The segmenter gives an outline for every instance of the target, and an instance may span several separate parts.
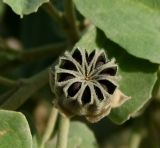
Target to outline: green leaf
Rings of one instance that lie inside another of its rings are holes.
[[[86,35],[82,37],[82,38],[76,45],[76,47],[87,48],[85,49],[91,50],[97,48],[101,48],[105,49],[108,54],[109,57],[115,57],[117,62],[119,66],[119,74],[122,78],[120,81],[119,86],[120,84],[120,90],[127,95],[132,97],[132,99],[131,99],[125,103],[120,107],[112,110],[112,111],[109,117],[115,122],[117,123],[121,123],[125,121],[143,106],[146,102],[150,100],[152,92],[153,86],[154,86],[157,79],[157,77],[156,73],[158,68],[156,64],[153,64],[146,60],[140,59],[130,55],[123,49],[116,44],[106,38],[104,34],[100,31],[96,31],[96,29],[95,28],[91,28]]]
[[[69,134],[68,148],[79,148],[77,147],[82,148],[98,148],[98,147],[95,137],[93,133],[84,123],[78,122],[71,122]]]
[[[78,10],[86,17],[92,21],[95,25],[105,32],[106,36],[118,44],[122,47],[129,53],[140,58],[147,59],[154,63],[160,63],[160,6],[160,0],[82,0],[74,0]]]
[[[21,16],[22,19],[23,15],[27,15],[34,12],[37,12],[38,9],[43,3],[48,2],[50,1],[48,0],[3,0],[3,2],[9,5],[15,13]]]
[[[12,147],[19,148],[32,148],[32,139],[28,123],[24,115],[18,112],[10,111],[0,110],[0,148],[14,148]]]

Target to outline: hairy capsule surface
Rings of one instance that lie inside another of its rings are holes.
[[[64,114],[69,117],[76,115],[85,116],[88,121],[92,122],[96,122],[109,114],[112,108],[117,107],[123,104],[129,97],[125,96],[118,88],[118,84],[119,76],[117,76],[118,65],[115,63],[115,59],[109,60],[104,50],[100,50],[96,49],[89,53],[86,49],[76,48],[70,52],[66,51],[64,55],[59,58],[59,62],[56,66],[52,66],[50,72],[50,81],[51,87],[53,91],[56,95],[56,99],[54,101],[55,106]]]

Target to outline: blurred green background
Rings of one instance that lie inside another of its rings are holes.
[[[99,122],[95,124],[90,124],[81,118],[73,118],[73,120],[81,120],[87,124],[93,130],[99,144],[101,148],[160,148],[160,102],[154,100],[149,103],[141,110],[136,114],[137,118],[131,119],[122,125],[117,125],[112,122],[107,118],[105,118]],[[11,8],[3,4],[0,0],[0,49],[2,51],[3,47],[7,47],[19,50],[25,49],[30,50],[41,46],[50,44],[57,43],[65,42],[66,36],[61,27],[57,22],[50,18],[41,7],[38,12],[26,16],[22,19],[11,10]],[[27,78],[39,72],[51,64],[55,60],[57,59],[54,54],[44,58],[40,59],[35,56],[35,60],[31,61],[26,60],[21,63],[15,59],[14,54],[10,53],[4,55],[3,52],[0,51],[0,75],[16,81],[20,79]],[[41,89],[37,94],[27,101],[20,107],[16,110],[23,112],[26,116],[30,124],[34,123],[40,135],[44,132],[44,130],[51,106],[52,99],[53,97],[51,93],[48,84],[46,87]],[[10,86],[6,86],[0,85],[0,92],[3,96],[3,93],[9,90]],[[63,8],[60,1],[56,1],[56,6],[62,10]],[[77,12],[79,20],[83,20],[83,17]],[[3,101],[0,100],[1,104]]]

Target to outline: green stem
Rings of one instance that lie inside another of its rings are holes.
[[[15,85],[16,82],[13,80],[0,76],[0,85],[8,86],[12,86]]]
[[[57,59],[58,56],[66,50],[66,48],[70,48],[66,42],[62,42],[62,43],[53,44],[31,49],[16,50],[8,48],[9,49],[0,49],[0,52],[6,53],[4,54],[2,59],[6,58],[5,59],[5,61],[3,63],[0,59],[0,69],[4,69],[3,70],[1,74],[3,74],[3,72],[9,71],[15,67],[19,66],[24,63],[35,62],[41,60],[43,60],[47,58],[52,57],[53,59]],[[13,58],[8,58],[8,57],[12,57]]]
[[[70,123],[70,119],[66,117],[61,115],[60,117],[59,130],[58,135],[58,139],[57,143],[56,148],[67,148],[68,139],[69,127]]]
[[[63,2],[65,2],[64,6],[65,14],[64,14],[61,12],[55,7],[54,6],[51,2],[47,3],[46,2],[43,6],[44,9],[48,14],[50,16],[58,22],[59,22],[59,23],[63,29],[63,30],[69,37],[71,41],[71,44],[73,44],[78,41],[79,37],[79,33],[78,26],[76,21],[76,17],[75,12],[74,5],[72,0],[66,0]],[[67,23],[67,28],[66,26]]]
[[[153,98],[158,99],[156,100],[160,101],[160,65],[157,73],[157,81],[154,87],[153,92]]]
[[[140,133],[134,132],[131,137],[129,148],[139,148],[139,146],[143,137]]]
[[[158,84],[159,86],[157,92],[157,97],[160,101],[160,66],[159,64],[158,77]]]
[[[4,55],[6,55],[6,59],[7,61],[7,57],[12,57],[12,59],[8,59],[8,61],[12,61],[10,62],[16,61],[16,63],[19,62],[23,63],[28,62],[26,63],[34,61],[41,59],[39,60],[46,58],[51,57],[55,58],[65,50],[68,46],[68,44],[64,42],[65,43],[60,43],[49,45],[47,45],[40,47],[32,49],[28,49],[24,50],[26,49],[17,50],[9,48],[5,49],[1,49],[0,52],[3,52]],[[9,55],[11,56],[8,56]]]
[[[58,44],[50,45],[49,45],[42,47],[32,50],[28,51],[25,50],[22,54],[21,60],[25,60],[24,61],[28,59],[30,61],[32,61],[36,59],[34,58],[39,59],[43,59],[47,57],[47,58],[50,57],[55,58],[63,52],[68,47],[67,43],[56,43]]]
[[[3,103],[0,107],[6,109],[12,110],[16,110],[18,108],[28,99],[35,93],[45,85],[48,83],[48,68],[39,73],[28,79],[24,79],[20,85],[15,90]]]
[[[64,7],[65,13],[65,17],[70,29],[69,28],[70,33],[70,37],[73,43],[76,43],[74,42],[78,41],[79,37],[79,32],[76,21],[75,9],[74,4],[72,0],[64,0]]]
[[[42,141],[40,147],[40,148],[44,148],[46,143],[50,138],[53,131],[55,127],[55,125],[57,118],[58,114],[58,110],[54,107],[53,107],[49,118],[45,132],[43,136]]]
[[[49,3],[45,3],[43,6],[44,10],[54,19],[56,19],[56,21],[61,23],[63,19],[63,13],[61,12],[55,7],[54,6],[51,2],[47,2]]]

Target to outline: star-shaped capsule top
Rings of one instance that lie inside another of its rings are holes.
[[[113,58],[110,62],[104,50],[94,50],[90,53],[85,49],[77,48],[70,52],[65,52],[64,56],[60,57],[58,65],[55,66],[55,69],[53,68],[50,70],[54,71],[54,92],[57,94],[56,105],[63,113],[69,116],[76,115],[84,115],[90,122],[94,122],[98,121],[109,113],[113,105],[114,100],[118,87],[117,83],[119,78],[117,75],[118,66]],[[53,79],[52,74],[50,79]]]

